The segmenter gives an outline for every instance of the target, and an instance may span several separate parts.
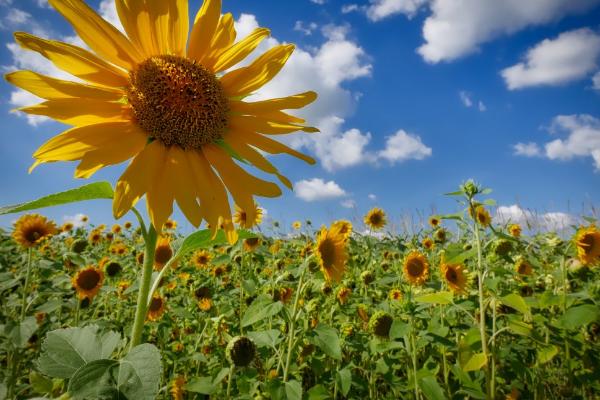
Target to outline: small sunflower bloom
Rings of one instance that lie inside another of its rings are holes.
[[[434,247],[434,242],[431,238],[427,237],[422,240],[422,244],[424,248],[428,250],[432,250]]]
[[[371,209],[364,218],[364,223],[371,229],[376,231],[380,230],[386,226],[387,220],[385,212],[381,209],[376,207]]]
[[[111,232],[114,234],[120,234],[122,232],[122,228],[121,225],[117,224],[114,224],[111,229]]]
[[[201,311],[208,312],[212,307],[212,300],[209,298],[201,298],[198,303],[198,306]]]
[[[317,259],[319,265],[328,282],[332,280],[340,281],[344,273],[347,260],[347,243],[346,236],[340,232],[339,226],[334,225],[329,229],[322,227],[318,235],[316,243],[314,247],[314,253]]]
[[[67,222],[63,224],[60,229],[61,231],[62,232],[66,232],[64,233],[71,232],[74,228],[74,224],[70,222]]]
[[[470,277],[468,271],[464,265],[460,264],[449,264],[443,263],[440,267],[442,277],[448,286],[451,291],[458,294],[466,294],[468,290],[469,286]]]
[[[349,238],[352,233],[353,227],[351,223],[349,221],[345,220],[339,220],[335,222],[334,222],[332,226],[339,230],[339,232],[347,238]]]
[[[336,296],[340,304],[346,304],[352,292],[351,288],[345,287],[340,287],[337,292]]]
[[[391,300],[395,300],[398,301],[402,299],[403,295],[402,291],[400,289],[394,288],[395,289],[391,289],[389,293],[389,297]]]
[[[164,236],[159,238],[157,242],[155,250],[154,265],[154,270],[161,270],[168,262],[172,258],[173,254],[173,250],[170,244],[171,240],[169,236]]]
[[[171,219],[167,219],[167,221],[163,224],[163,228],[167,230],[173,230],[177,228],[177,223],[176,221]]]
[[[577,250],[577,255],[582,264],[586,265],[600,263],[600,232],[596,226],[592,225],[591,226],[579,229],[575,236],[574,240]]]
[[[519,258],[515,264],[515,271],[520,275],[530,276],[533,275],[533,266],[525,259],[523,258]]]
[[[148,307],[147,315],[147,319],[151,321],[157,321],[161,318],[164,313],[166,309],[166,302],[165,298],[158,294],[154,294],[152,298]]]
[[[296,230],[300,230],[302,227],[302,223],[299,221],[294,221],[292,224],[293,229]]]
[[[192,258],[192,262],[196,267],[200,269],[207,268],[209,265],[212,259],[212,255],[206,250],[198,250],[193,254]]]
[[[255,204],[249,211],[244,210],[236,204],[235,207],[235,212],[233,218],[233,222],[242,228],[250,229],[254,226],[257,226],[261,224],[263,216],[263,210]]]
[[[21,216],[15,223],[12,236],[15,241],[24,248],[28,248],[35,247],[46,239],[58,233],[58,230],[54,222],[39,214],[29,214]]]
[[[96,229],[90,232],[88,236],[88,240],[92,245],[96,245],[100,243],[102,241],[103,237],[102,232]]]
[[[434,215],[429,217],[428,222],[431,227],[435,228],[439,226],[441,221],[439,217]]]
[[[516,238],[520,237],[522,232],[522,229],[520,225],[518,224],[512,224],[508,226],[508,230],[510,234],[511,235]]]
[[[97,295],[103,284],[104,280],[104,274],[102,270],[93,266],[89,266],[77,272],[77,273],[72,279],[72,284],[76,291],[80,300],[87,298],[91,300]]]
[[[488,210],[482,205],[477,205],[474,211],[474,218],[477,223],[483,227],[488,227],[491,223],[492,219],[490,214]]]
[[[429,274],[429,264],[426,257],[421,253],[417,251],[412,251],[405,258],[403,267],[404,275],[407,281],[412,285],[418,286],[423,285],[428,278]]]
[[[253,237],[253,238],[244,239],[243,245],[245,250],[249,252],[251,252],[257,249],[261,244],[261,239],[257,237]]]

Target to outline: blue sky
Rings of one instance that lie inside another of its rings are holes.
[[[259,51],[280,42],[293,42],[299,46],[281,75],[260,92],[259,97],[280,96],[311,89],[321,94],[317,103],[302,112],[311,124],[321,127],[322,134],[294,136],[286,141],[319,159],[313,167],[282,155],[272,159],[295,185],[295,191],[273,200],[259,199],[259,204],[267,209],[268,216],[289,225],[294,220],[310,219],[317,225],[338,218],[357,218],[374,206],[383,207],[397,226],[402,216],[456,211],[455,203],[442,195],[470,177],[492,188],[503,215],[517,221],[529,216],[528,209],[536,210],[550,223],[565,224],[599,204],[600,129],[600,0],[533,0],[528,2],[485,0],[375,0],[358,2],[350,0],[264,0],[258,1],[224,0],[224,11],[233,13],[240,37],[258,25],[270,28],[272,37],[259,47]],[[15,106],[36,102],[6,83],[0,86],[2,135],[0,163],[4,188],[0,193],[0,204],[12,204],[86,183],[72,179],[74,164],[64,163],[44,165],[28,175],[31,155],[40,144],[66,128],[54,122],[29,119],[9,112]],[[57,73],[39,56],[20,50],[13,44],[12,31],[25,30],[42,36],[78,43],[69,25],[42,0],[0,0],[0,63],[4,70],[31,69],[50,74]],[[48,209],[43,212],[61,222],[66,216],[87,213],[95,223],[112,223],[110,202],[100,201]],[[92,0],[88,3],[110,20],[116,18],[110,0]],[[91,179],[115,182],[123,170],[124,164],[100,172]],[[0,226],[9,226],[15,216],[0,217]],[[191,229],[178,212],[175,216],[185,229]],[[194,13],[201,3],[195,0],[189,2]]]

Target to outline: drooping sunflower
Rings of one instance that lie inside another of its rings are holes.
[[[261,224],[263,215],[263,210],[255,204],[254,207],[254,220],[248,219],[248,213],[236,204],[235,207],[236,211],[233,217],[233,221],[241,227],[244,228],[250,228]]]
[[[155,250],[154,265],[154,270],[161,270],[167,263],[173,255],[173,250],[170,244],[171,240],[169,236],[163,236],[158,239]]]
[[[423,285],[428,278],[429,272],[429,264],[426,257],[421,253],[415,250],[409,253],[406,257],[404,261],[404,265],[403,269],[405,277],[410,284],[415,285]]]
[[[508,226],[508,230],[509,232],[512,236],[517,238],[521,236],[522,230],[521,226],[518,224],[512,224]]]
[[[192,257],[192,261],[194,265],[198,268],[207,268],[212,258],[211,254],[208,251],[204,250],[200,250],[196,252],[195,252],[193,256]]]
[[[376,207],[371,209],[364,218],[364,223],[370,228],[374,230],[380,230],[386,225],[387,221],[385,212],[381,209]]]
[[[100,268],[96,268],[92,266],[89,266],[77,272],[77,273],[72,279],[72,285],[76,290],[80,300],[86,298],[92,300],[98,293],[104,281],[104,273]]]
[[[346,304],[350,295],[351,295],[352,291],[350,288],[342,286],[338,290],[336,294],[336,296],[340,304]]]
[[[334,280],[339,282],[344,274],[346,262],[348,257],[346,247],[347,243],[346,236],[340,232],[339,226],[334,225],[329,229],[323,226],[318,234],[316,243],[314,247],[314,253],[322,271],[328,281]]]
[[[30,248],[36,246],[47,238],[59,232],[54,222],[39,214],[28,214],[22,216],[15,222],[12,236],[15,241],[24,248]]]
[[[152,298],[148,307],[147,315],[147,319],[151,321],[156,321],[160,319],[164,313],[166,308],[166,302],[165,298],[158,294],[154,294]]]
[[[20,32],[15,34],[16,42],[26,49],[38,52],[60,68],[83,81],[73,82],[42,75],[32,71],[18,71],[5,75],[9,82],[46,100],[38,105],[20,108],[22,112],[49,117],[74,127],[48,141],[35,152],[33,168],[42,163],[61,161],[80,161],[74,176],[87,179],[103,167],[132,160],[117,182],[113,204],[115,218],[123,217],[145,194],[150,219],[158,231],[172,213],[175,201],[188,220],[197,227],[205,219],[213,231],[222,225],[230,241],[236,241],[227,192],[248,214],[248,220],[254,220],[254,196],[277,197],[282,193],[277,185],[251,175],[234,162],[232,156],[275,176],[291,190],[292,184],[259,151],[273,154],[286,153],[313,164],[314,160],[274,140],[272,136],[300,131],[319,132],[314,128],[303,125],[305,121],[282,111],[301,108],[316,100],[316,92],[305,92],[287,97],[258,101],[247,101],[246,97],[254,93],[278,74],[293,52],[294,45],[284,44],[273,47],[244,67],[233,68],[252,53],[269,34],[269,29],[258,28],[237,43],[232,13],[221,15],[221,0],[205,0],[190,27],[188,4],[187,0],[138,1],[114,0],[125,34],[103,19],[82,0],[49,0],[50,4],[67,20],[90,50]]]
[[[452,264],[442,263],[440,267],[442,277],[445,281],[452,292],[459,294],[466,294],[469,286],[469,282],[470,278],[469,274],[465,266],[461,264]]]
[[[520,275],[524,275],[529,276],[533,274],[533,267],[527,260],[523,258],[520,258],[516,261],[515,266],[515,271]]]
[[[574,239],[577,250],[578,257],[582,264],[586,265],[600,262],[600,232],[595,225],[591,225],[591,226],[579,229]]]

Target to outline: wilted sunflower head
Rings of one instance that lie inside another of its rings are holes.
[[[206,250],[197,250],[192,257],[192,261],[194,265],[198,268],[205,268],[209,265],[212,258],[212,255]]]
[[[405,257],[403,270],[405,278],[410,284],[415,285],[423,285],[428,278],[429,272],[429,264],[426,257],[421,253],[417,251],[412,251]]]
[[[575,236],[574,240],[577,250],[578,257],[582,264],[586,265],[600,263],[600,232],[595,225],[591,225],[591,226],[579,229]]]
[[[24,248],[30,248],[36,246],[49,237],[59,232],[54,222],[39,214],[28,214],[22,216],[15,222],[12,236],[15,241]]]
[[[236,211],[233,217],[233,222],[237,224],[242,228],[248,229],[254,226],[260,225],[262,221],[263,214],[263,210],[256,203],[248,212],[240,207],[236,204],[235,209]]]
[[[87,298],[91,300],[97,295],[104,281],[104,274],[101,269],[89,266],[77,272],[77,273],[72,279],[72,286],[76,289],[79,299]]]
[[[82,0],[50,0],[50,4],[70,22],[87,49],[18,32],[15,37],[18,44],[47,58],[59,68],[73,75],[83,82],[73,82],[52,78],[29,71],[16,71],[5,76],[9,82],[44,99],[44,103],[19,109],[30,114],[46,116],[74,127],[48,141],[34,153],[35,162],[32,168],[42,163],[58,161],[80,161],[75,173],[78,178],[88,178],[103,167],[131,161],[116,185],[113,206],[114,217],[121,218],[145,195],[151,222],[159,232],[172,213],[175,201],[187,219],[196,227],[205,219],[213,231],[223,226],[231,243],[237,238],[233,225],[228,195],[245,210],[254,205],[254,196],[277,197],[282,193],[276,184],[253,176],[240,167],[233,157],[273,175],[291,190],[292,184],[261,153],[288,153],[313,165],[314,160],[270,138],[275,135],[297,132],[319,132],[314,128],[303,125],[305,121],[282,111],[302,108],[317,99],[316,92],[306,92],[282,98],[252,101],[246,99],[276,76],[292,54],[294,46],[290,44],[277,45],[244,66],[236,68],[269,34],[269,29],[257,28],[241,40],[237,40],[232,13],[221,14],[221,0],[205,0],[191,25],[187,0],[137,1],[115,0],[117,13],[123,28],[123,33],[102,18]]]
[[[333,280],[340,281],[344,273],[347,259],[346,236],[339,231],[339,227],[333,226],[329,229],[322,227],[318,235],[314,248],[314,253],[321,269],[327,281]]]
[[[256,249],[260,246],[262,241],[259,237],[252,237],[254,238],[250,238],[244,239],[243,245],[245,250],[250,252],[255,250]]]
[[[122,268],[121,264],[115,261],[112,261],[107,263],[104,267],[104,270],[107,276],[111,277],[115,277],[116,276],[121,272],[123,268]]]
[[[498,239],[494,244],[494,251],[497,255],[501,256],[505,256],[509,254],[513,249],[512,243],[508,240],[502,239]]]
[[[166,302],[165,298],[158,294],[154,294],[149,304],[147,314],[147,319],[151,321],[156,321],[160,319],[164,313],[166,308]]]
[[[529,276],[533,274],[533,266],[527,260],[523,258],[520,258],[516,261],[515,266],[515,271],[520,275],[524,275]]]
[[[387,221],[385,212],[381,209],[376,207],[371,209],[364,218],[364,222],[370,229],[375,230],[379,230],[386,226]]]
[[[230,340],[226,348],[226,356],[231,364],[237,367],[246,367],[252,362],[256,354],[256,346],[250,338],[243,336],[236,336]]]
[[[508,226],[508,230],[509,232],[512,236],[517,238],[521,236],[522,230],[521,226],[518,224],[512,224]]]
[[[366,270],[368,271],[363,271],[360,276],[361,280],[364,284],[364,285],[368,285],[374,281],[375,279],[375,277],[372,271]]]
[[[156,245],[155,252],[154,261],[155,268],[162,269],[173,256],[173,250],[170,244],[171,240],[169,236],[164,236],[159,238]]]
[[[460,264],[450,264],[442,263],[440,268],[442,276],[451,291],[458,294],[466,294],[468,290],[470,278],[468,271],[464,265]]]
[[[81,254],[87,247],[88,245],[88,241],[84,239],[76,239],[71,245],[71,251],[72,251],[77,254]]]
[[[382,338],[389,338],[389,333],[393,322],[393,318],[390,314],[383,311],[378,311],[372,315],[369,322],[369,328],[372,333],[376,336]]]

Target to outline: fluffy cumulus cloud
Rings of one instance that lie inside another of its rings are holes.
[[[399,130],[394,134],[386,138],[386,147],[378,153],[379,158],[389,161],[392,164],[412,159],[417,160],[421,160],[432,155],[432,149],[423,144],[420,137],[416,135],[412,135],[403,130]]]
[[[579,157],[592,157],[596,171],[600,170],[600,120],[592,116],[585,114],[579,115],[562,115],[555,117],[551,125],[550,132],[556,135],[561,135],[565,137],[555,139],[545,144],[543,149],[538,145],[534,143],[520,143],[514,146],[515,154],[525,156],[543,156],[552,160],[569,160]]]
[[[561,33],[557,38],[544,40],[529,50],[522,62],[504,69],[501,73],[509,89],[513,90],[532,86],[561,84],[586,77],[597,69],[597,60],[600,55],[600,35],[587,28]]]
[[[73,215],[69,215],[63,216],[63,222],[66,223],[72,223],[75,228],[82,227],[86,225],[86,221],[85,223],[84,220],[85,215],[80,213],[79,214]]]
[[[366,12],[369,19],[373,21],[377,21],[396,14],[404,14],[410,18],[414,16],[420,8],[429,2],[431,0],[371,0],[371,4],[366,8]]]
[[[511,205],[509,206],[501,206],[497,208],[494,221],[501,224],[512,223],[520,224],[523,228],[530,229],[534,231],[554,231],[559,232],[568,229],[579,221],[571,214],[560,212],[551,212],[541,213],[523,208],[518,205]]]
[[[314,178],[310,180],[302,180],[294,184],[294,191],[297,197],[305,201],[310,202],[321,200],[326,200],[335,198],[344,197],[346,193],[335,181],[328,181],[326,182],[322,179],[318,178]]]
[[[593,88],[597,90],[600,90],[600,71],[598,71],[592,78]]]
[[[480,45],[502,35],[511,34],[532,25],[540,25],[555,21],[566,15],[585,11],[598,4],[600,0],[530,0],[526,1],[516,0],[456,0],[431,0],[430,6],[431,14],[426,20],[423,27],[423,35],[425,42],[418,50],[424,59],[431,63],[453,60],[471,53],[477,51]]]

